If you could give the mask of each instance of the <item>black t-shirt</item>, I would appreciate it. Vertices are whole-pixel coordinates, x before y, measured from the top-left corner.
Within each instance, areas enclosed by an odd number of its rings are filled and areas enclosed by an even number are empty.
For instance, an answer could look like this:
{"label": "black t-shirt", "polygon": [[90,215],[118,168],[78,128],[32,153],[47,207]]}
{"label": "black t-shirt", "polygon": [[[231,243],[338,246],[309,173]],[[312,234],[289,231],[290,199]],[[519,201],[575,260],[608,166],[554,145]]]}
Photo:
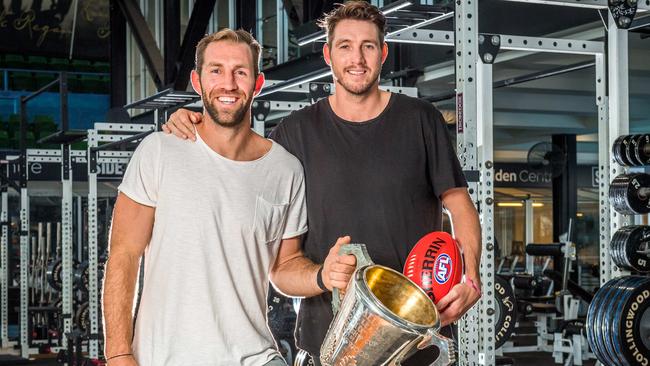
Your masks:
{"label": "black t-shirt", "polygon": [[[442,209],[440,196],[450,188],[467,186],[441,114],[432,104],[400,94],[392,94],[388,105],[378,117],[365,122],[349,122],[338,117],[332,110],[327,98],[288,116],[273,130],[271,138],[282,145],[302,162],[304,169],[309,230],[303,242],[305,255],[316,263],[322,263],[339,236],[350,235],[353,243],[365,243],[373,262],[401,271],[410,249],[426,233],[442,229]],[[305,299],[301,303],[296,332],[298,346],[313,355],[317,355],[332,318],[330,293]]]}

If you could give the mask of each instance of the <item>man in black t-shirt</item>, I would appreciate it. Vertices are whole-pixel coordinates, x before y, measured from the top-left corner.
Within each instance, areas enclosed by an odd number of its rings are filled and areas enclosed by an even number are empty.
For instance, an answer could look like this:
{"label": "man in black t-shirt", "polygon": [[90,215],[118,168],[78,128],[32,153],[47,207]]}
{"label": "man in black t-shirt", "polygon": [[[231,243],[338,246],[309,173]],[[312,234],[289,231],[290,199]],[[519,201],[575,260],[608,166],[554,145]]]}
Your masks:
{"label": "man in black t-shirt", "polygon": [[[322,22],[328,38],[323,50],[326,63],[331,66],[336,90],[333,95],[287,116],[269,136],[298,158],[304,165],[309,232],[304,236],[303,247],[304,255],[316,264],[323,263],[333,242],[340,236],[349,235],[353,241],[365,243],[373,261],[401,272],[409,251],[419,238],[431,231],[442,230],[442,206],[446,207],[453,219],[456,237],[464,252],[466,281],[454,287],[449,294],[438,303],[443,325],[453,323],[478,301],[480,294],[479,262],[481,242],[478,215],[466,189],[467,185],[440,112],[431,104],[418,99],[382,91],[378,87],[380,71],[387,54],[387,46],[384,40],[385,18],[377,8],[363,1],[350,1],[326,15]],[[323,294],[306,298],[302,301],[296,328],[297,345],[311,354],[317,360],[322,342],[332,319],[330,286],[339,274],[317,267],[313,278],[320,281]],[[192,123],[200,123],[200,116],[186,110],[180,110],[173,114],[163,129],[184,138],[194,139]],[[425,357],[410,362],[414,365],[423,364]]]}

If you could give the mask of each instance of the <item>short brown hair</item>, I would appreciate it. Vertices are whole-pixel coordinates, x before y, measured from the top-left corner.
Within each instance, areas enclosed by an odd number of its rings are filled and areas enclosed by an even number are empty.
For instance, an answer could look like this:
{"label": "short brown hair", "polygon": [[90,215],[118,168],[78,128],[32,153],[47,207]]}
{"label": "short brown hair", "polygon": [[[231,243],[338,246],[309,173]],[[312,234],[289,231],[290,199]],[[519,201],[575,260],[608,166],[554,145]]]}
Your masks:
{"label": "short brown hair", "polygon": [[260,71],[259,69],[261,49],[260,45],[250,33],[242,29],[234,30],[229,28],[225,28],[217,32],[204,36],[199,42],[196,47],[195,61],[196,67],[196,71],[200,74],[203,66],[205,50],[210,43],[221,41],[230,41],[236,43],[242,43],[249,46],[253,56],[254,74],[256,78]]}
{"label": "short brown hair", "polygon": [[355,1],[349,1],[343,4],[339,4],[335,9],[328,13],[318,21],[318,25],[326,32],[328,45],[331,47],[331,42],[336,25],[342,20],[347,19],[369,21],[375,24],[378,28],[379,40],[381,46],[384,42],[385,31],[386,23],[386,19],[383,13],[375,6],[365,1],[353,0]]}

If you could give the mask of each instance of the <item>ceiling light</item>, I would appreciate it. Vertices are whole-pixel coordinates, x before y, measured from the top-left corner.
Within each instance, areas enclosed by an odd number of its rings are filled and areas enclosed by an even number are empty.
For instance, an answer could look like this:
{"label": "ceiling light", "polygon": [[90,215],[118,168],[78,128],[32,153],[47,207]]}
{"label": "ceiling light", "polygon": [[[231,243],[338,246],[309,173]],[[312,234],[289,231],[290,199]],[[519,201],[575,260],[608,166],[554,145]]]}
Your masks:
{"label": "ceiling light", "polygon": [[523,207],[523,204],[520,202],[500,202],[496,204],[499,207]]}
{"label": "ceiling light", "polygon": [[[385,15],[392,13],[409,6],[412,5],[412,1],[396,1],[382,8],[380,8],[381,12]],[[326,38],[326,34],[323,30],[306,36],[298,40],[298,45],[301,46]]]}

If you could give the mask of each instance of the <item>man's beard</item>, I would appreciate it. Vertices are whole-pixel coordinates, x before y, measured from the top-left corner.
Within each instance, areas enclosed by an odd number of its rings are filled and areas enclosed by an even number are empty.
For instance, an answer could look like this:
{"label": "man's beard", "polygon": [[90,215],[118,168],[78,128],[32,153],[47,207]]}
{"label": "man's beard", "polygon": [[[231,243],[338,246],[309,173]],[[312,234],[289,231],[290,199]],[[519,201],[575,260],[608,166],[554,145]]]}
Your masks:
{"label": "man's beard", "polygon": [[[373,87],[378,78],[379,73],[373,77],[369,79],[368,83],[364,83],[355,85],[345,82],[345,78],[339,76],[337,72],[335,72],[333,67],[332,70],[336,79],[336,83],[338,84],[349,93],[360,96],[367,94]],[[342,72],[345,74],[345,70]]]}
{"label": "man's beard", "polygon": [[[240,108],[230,112],[219,112],[217,108],[213,103],[213,99],[209,98],[204,89],[202,91],[202,96],[204,107],[211,119],[218,125],[222,127],[233,128],[239,126],[244,120],[245,113],[247,113],[252,102],[252,98],[247,100]],[[237,96],[241,99],[241,94]]]}

